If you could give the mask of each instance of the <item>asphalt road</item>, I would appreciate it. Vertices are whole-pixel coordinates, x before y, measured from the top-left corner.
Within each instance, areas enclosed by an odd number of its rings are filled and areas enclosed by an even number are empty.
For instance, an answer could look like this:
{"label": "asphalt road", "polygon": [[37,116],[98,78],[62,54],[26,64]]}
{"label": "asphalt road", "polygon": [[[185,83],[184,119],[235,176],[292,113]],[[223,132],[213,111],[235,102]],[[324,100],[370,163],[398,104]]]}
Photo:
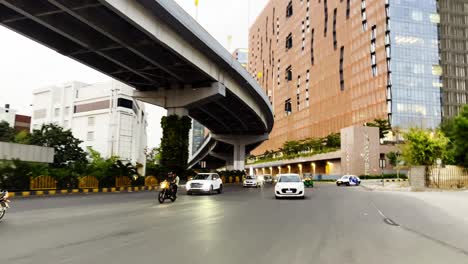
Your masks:
{"label": "asphalt road", "polygon": [[225,194],[210,196],[191,196],[181,195],[176,202],[160,205],[154,201],[155,193],[96,194],[62,197],[15,199],[5,220],[0,223],[0,263],[114,263],[266,263],[270,264],[283,263],[365,263],[426,263],[468,263],[468,224],[418,199],[397,193],[383,192],[371,192],[359,187],[339,187],[329,184],[319,184],[312,190],[308,188],[306,200],[274,200],[272,187],[256,189],[226,188]]}

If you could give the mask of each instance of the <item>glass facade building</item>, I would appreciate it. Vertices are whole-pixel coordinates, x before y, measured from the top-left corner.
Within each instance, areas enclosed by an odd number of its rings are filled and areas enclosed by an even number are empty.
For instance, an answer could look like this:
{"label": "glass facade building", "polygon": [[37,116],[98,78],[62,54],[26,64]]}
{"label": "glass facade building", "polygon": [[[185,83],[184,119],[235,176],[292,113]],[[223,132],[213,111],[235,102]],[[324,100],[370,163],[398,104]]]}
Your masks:
{"label": "glass facade building", "polygon": [[389,70],[389,84],[391,88],[392,103],[391,110],[391,124],[395,127],[407,128],[412,127],[435,128],[441,123],[441,78],[442,72],[439,62],[439,46],[438,25],[440,20],[437,10],[436,0],[389,0],[389,27],[391,42],[391,52]]}
{"label": "glass facade building", "polygon": [[468,99],[468,0],[330,0],[324,1],[302,0],[270,0],[251,28],[249,34],[249,49],[248,70],[261,86],[269,97],[275,113],[275,125],[269,139],[255,150],[254,154],[281,148],[285,141],[298,140],[314,137],[322,137],[348,126],[364,124],[379,119],[388,119],[393,128],[407,129],[414,127],[429,129],[436,129],[444,118],[455,116]]}
{"label": "glass facade building", "polygon": [[190,155],[192,155],[196,152],[197,152],[202,143],[204,139],[204,133],[205,127],[202,125],[197,121],[193,119],[192,120],[192,127],[190,133],[190,141],[191,139],[190,146]]}
{"label": "glass facade building", "polygon": [[468,88],[467,90],[468,77],[468,0],[438,0],[438,9],[440,16],[440,24],[439,28],[441,64],[443,71],[442,82],[443,80],[442,95],[442,115],[444,119],[450,118],[457,115],[462,107],[468,103]]}

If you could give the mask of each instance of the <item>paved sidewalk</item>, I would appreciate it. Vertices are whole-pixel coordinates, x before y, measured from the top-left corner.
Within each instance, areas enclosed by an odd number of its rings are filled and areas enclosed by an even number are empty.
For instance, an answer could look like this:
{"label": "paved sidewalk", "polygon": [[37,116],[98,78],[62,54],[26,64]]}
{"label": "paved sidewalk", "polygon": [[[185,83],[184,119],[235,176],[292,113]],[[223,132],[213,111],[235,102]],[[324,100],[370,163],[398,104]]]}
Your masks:
{"label": "paved sidewalk", "polygon": [[392,182],[384,182],[383,186],[381,180],[362,180],[361,182],[361,186],[366,189],[368,190],[375,191],[410,191],[409,183],[408,181]]}
{"label": "paved sidewalk", "polygon": [[442,191],[438,192],[434,191],[424,192],[407,192],[402,194],[421,200],[431,205],[439,208],[444,211],[448,214],[454,217],[459,218],[464,221],[468,224],[468,191]]}

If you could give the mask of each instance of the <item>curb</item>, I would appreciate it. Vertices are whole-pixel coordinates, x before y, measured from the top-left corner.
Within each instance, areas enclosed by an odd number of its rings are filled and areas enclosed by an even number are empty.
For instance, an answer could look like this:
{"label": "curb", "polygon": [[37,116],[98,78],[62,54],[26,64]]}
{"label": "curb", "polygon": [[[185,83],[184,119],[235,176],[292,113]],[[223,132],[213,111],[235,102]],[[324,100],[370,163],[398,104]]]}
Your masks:
{"label": "curb", "polygon": [[134,192],[154,190],[158,188],[155,186],[142,186],[140,187],[123,187],[101,188],[87,188],[73,189],[51,190],[43,190],[29,191],[13,192],[9,192],[10,197],[17,197],[43,196],[66,195],[70,194],[91,193],[105,193],[128,192]]}
{"label": "curb", "polygon": [[[385,182],[398,182],[407,181],[407,179],[385,179]],[[382,181],[381,179],[380,182]]]}

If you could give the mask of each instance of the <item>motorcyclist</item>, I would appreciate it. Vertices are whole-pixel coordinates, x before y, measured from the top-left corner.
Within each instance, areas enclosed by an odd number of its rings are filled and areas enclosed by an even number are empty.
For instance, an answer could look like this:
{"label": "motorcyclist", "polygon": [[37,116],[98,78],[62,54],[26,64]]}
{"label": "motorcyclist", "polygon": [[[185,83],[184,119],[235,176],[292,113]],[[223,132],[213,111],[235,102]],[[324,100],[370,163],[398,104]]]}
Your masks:
{"label": "motorcyclist", "polygon": [[174,196],[177,194],[178,186],[180,180],[176,173],[170,172],[168,174],[168,181],[170,184],[171,191],[173,192]]}

